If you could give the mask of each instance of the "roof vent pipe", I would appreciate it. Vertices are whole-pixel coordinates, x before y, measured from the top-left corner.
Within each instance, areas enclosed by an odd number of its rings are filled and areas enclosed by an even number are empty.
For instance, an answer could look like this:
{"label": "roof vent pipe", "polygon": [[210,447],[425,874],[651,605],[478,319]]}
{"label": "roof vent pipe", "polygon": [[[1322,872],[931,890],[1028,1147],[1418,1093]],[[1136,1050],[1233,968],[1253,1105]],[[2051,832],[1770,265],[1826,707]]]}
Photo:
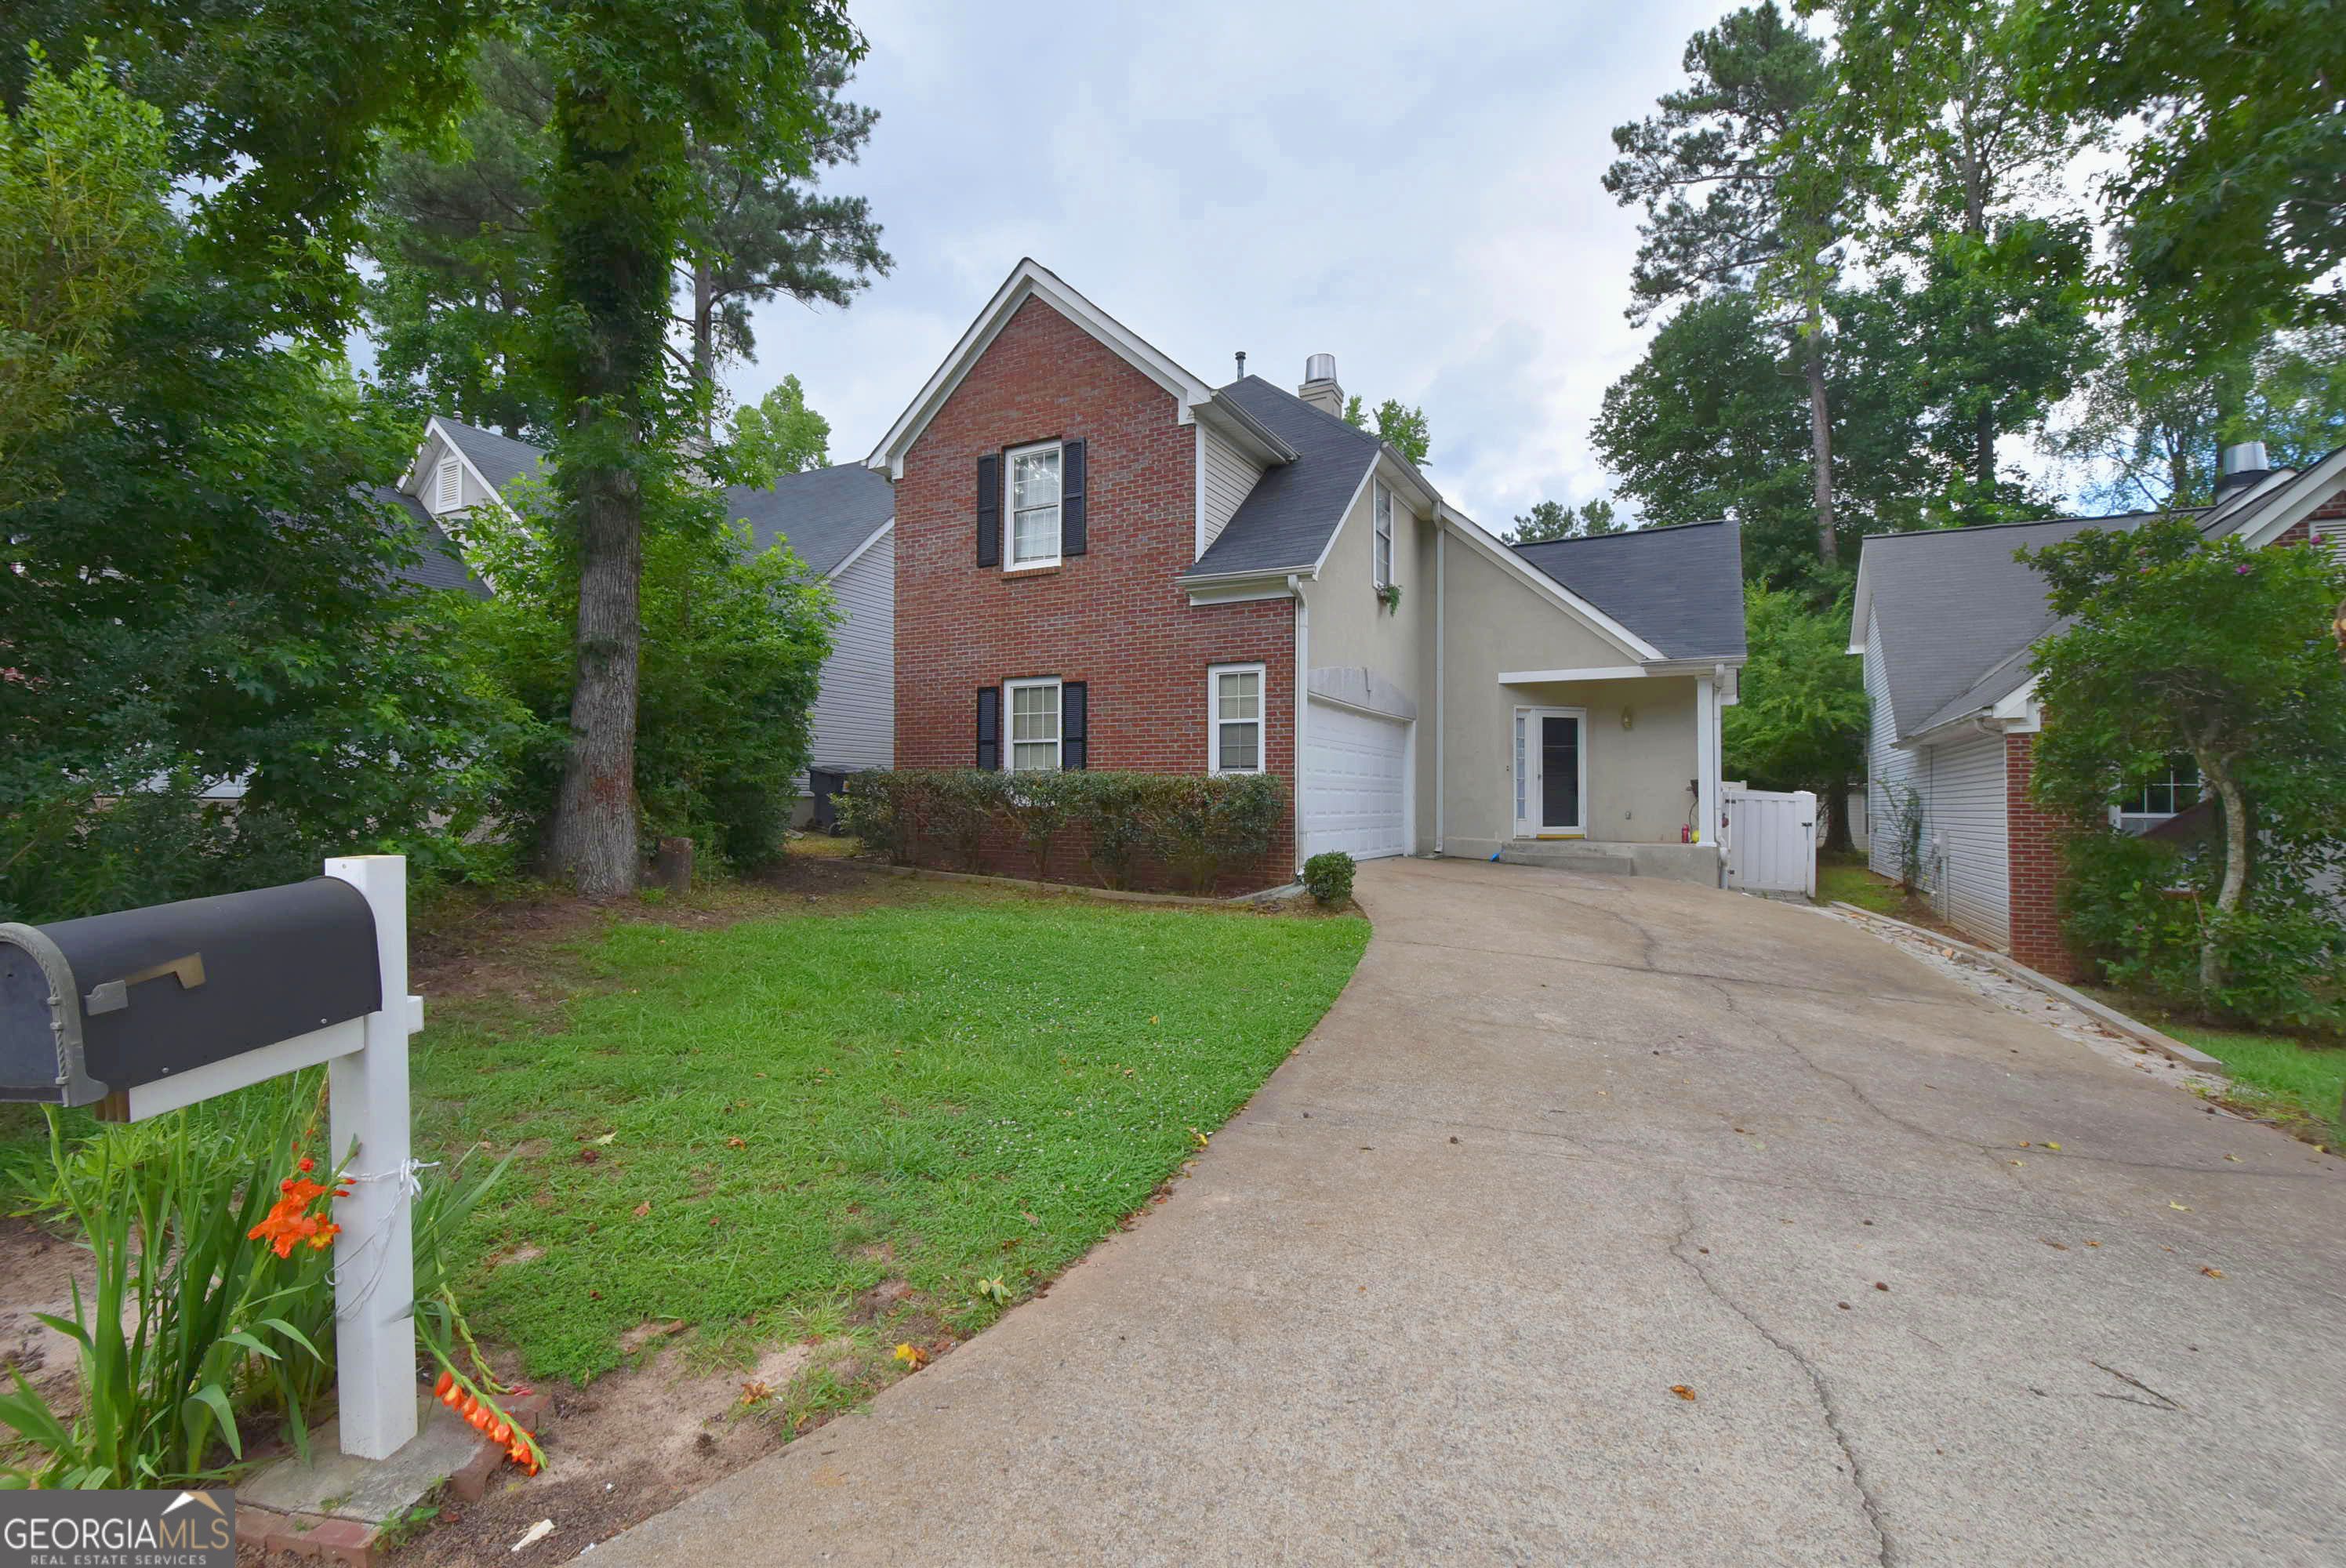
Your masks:
{"label": "roof vent pipe", "polygon": [[2265,445],[2260,440],[2230,445],[2221,450],[2215,494],[2219,502],[2236,491],[2259,483],[2271,473]]}
{"label": "roof vent pipe", "polygon": [[1345,399],[1338,382],[1335,357],[1329,353],[1315,353],[1308,357],[1305,379],[1298,392],[1301,400],[1338,418],[1343,417]]}

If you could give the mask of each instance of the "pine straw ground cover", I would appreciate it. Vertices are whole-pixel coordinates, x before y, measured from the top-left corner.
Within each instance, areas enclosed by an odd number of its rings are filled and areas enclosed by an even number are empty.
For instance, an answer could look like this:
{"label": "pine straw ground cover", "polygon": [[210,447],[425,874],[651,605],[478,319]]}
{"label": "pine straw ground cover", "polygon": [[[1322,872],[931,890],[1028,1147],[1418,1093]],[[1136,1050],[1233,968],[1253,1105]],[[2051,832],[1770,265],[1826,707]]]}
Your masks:
{"label": "pine straw ground cover", "polygon": [[798,1424],[985,1326],[1136,1211],[1263,1082],[1341,991],[1367,940],[1365,921],[1016,895],[988,887],[857,878],[820,893],[770,897],[777,914],[662,907],[554,933],[503,953],[495,970],[526,983],[470,986],[432,1007],[413,1060],[419,1145],[516,1156],[472,1223],[483,1264],[465,1298],[476,1329],[518,1355],[530,1377],[589,1380],[690,1325],[703,1349],[747,1366],[770,1346],[815,1339],[828,1353],[774,1400]]}

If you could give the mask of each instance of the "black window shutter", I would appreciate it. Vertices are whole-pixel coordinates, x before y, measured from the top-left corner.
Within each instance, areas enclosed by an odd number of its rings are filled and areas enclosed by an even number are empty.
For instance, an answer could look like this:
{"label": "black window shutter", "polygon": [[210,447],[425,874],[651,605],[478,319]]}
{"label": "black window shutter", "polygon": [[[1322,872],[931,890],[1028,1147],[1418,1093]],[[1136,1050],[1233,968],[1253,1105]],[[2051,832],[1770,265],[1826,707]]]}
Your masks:
{"label": "black window shutter", "polygon": [[977,459],[976,562],[981,568],[998,565],[1001,535],[1001,459],[998,453],[989,453]]}
{"label": "black window shutter", "polygon": [[1000,768],[999,745],[1000,693],[998,686],[977,688],[975,766],[979,770],[993,771]]}
{"label": "black window shutter", "polygon": [[1067,769],[1084,769],[1087,765],[1087,684],[1083,682],[1062,682],[1062,768]]}
{"label": "black window shutter", "polygon": [[1063,556],[1082,555],[1086,549],[1086,443],[1081,440],[1069,440],[1062,443],[1062,531],[1061,552]]}

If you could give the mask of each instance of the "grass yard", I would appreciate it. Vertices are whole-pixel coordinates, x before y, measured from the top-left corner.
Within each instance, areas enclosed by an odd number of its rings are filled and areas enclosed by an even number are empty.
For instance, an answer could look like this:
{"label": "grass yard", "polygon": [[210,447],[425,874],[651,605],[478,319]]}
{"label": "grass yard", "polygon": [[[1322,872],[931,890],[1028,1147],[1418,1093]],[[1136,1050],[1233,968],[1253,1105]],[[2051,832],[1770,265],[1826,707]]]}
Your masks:
{"label": "grass yard", "polygon": [[1843,901],[1873,912],[1897,917],[1905,901],[1897,884],[1870,871],[1863,853],[1827,855],[1820,851],[1818,862],[1818,900],[1822,902]]}
{"label": "grass yard", "polygon": [[552,940],[535,951],[532,982],[434,1003],[413,1062],[419,1145],[516,1156],[474,1225],[484,1264],[466,1299],[477,1330],[518,1350],[533,1376],[586,1379],[623,1364],[646,1326],[681,1319],[721,1349],[871,1329],[878,1341],[973,1333],[1112,1230],[1245,1102],[1339,994],[1366,942],[1365,921],[1012,895],[990,888],[901,881],[867,906],[826,913],[832,901],[804,899],[805,912],[713,926],[633,919]]}
{"label": "grass yard", "polygon": [[2218,1058],[2235,1082],[2289,1118],[2310,1125],[2333,1149],[2346,1144],[2346,1123],[2341,1116],[2341,1095],[2346,1095],[2346,1042],[2320,1042],[2299,1036],[2212,1028],[2172,1017],[2154,1002],[2104,987],[2079,987],[2103,1002]]}

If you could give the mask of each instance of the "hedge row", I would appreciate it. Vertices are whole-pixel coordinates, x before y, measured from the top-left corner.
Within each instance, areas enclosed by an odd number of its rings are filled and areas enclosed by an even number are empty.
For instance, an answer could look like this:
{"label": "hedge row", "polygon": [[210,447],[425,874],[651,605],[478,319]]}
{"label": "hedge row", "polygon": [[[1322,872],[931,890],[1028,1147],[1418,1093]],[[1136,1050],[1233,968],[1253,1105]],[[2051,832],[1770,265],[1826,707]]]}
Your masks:
{"label": "hedge row", "polygon": [[985,871],[990,843],[1005,840],[1031,860],[1034,877],[1046,881],[1054,845],[1080,837],[1093,874],[1107,888],[1127,888],[1145,863],[1154,861],[1192,891],[1209,892],[1225,871],[1240,871],[1270,852],[1285,819],[1287,800],[1279,779],[1266,775],[1192,776],[1088,770],[1014,773],[964,769],[871,771],[852,777],[839,803],[841,824],[871,849],[905,865],[947,856],[969,871]]}

